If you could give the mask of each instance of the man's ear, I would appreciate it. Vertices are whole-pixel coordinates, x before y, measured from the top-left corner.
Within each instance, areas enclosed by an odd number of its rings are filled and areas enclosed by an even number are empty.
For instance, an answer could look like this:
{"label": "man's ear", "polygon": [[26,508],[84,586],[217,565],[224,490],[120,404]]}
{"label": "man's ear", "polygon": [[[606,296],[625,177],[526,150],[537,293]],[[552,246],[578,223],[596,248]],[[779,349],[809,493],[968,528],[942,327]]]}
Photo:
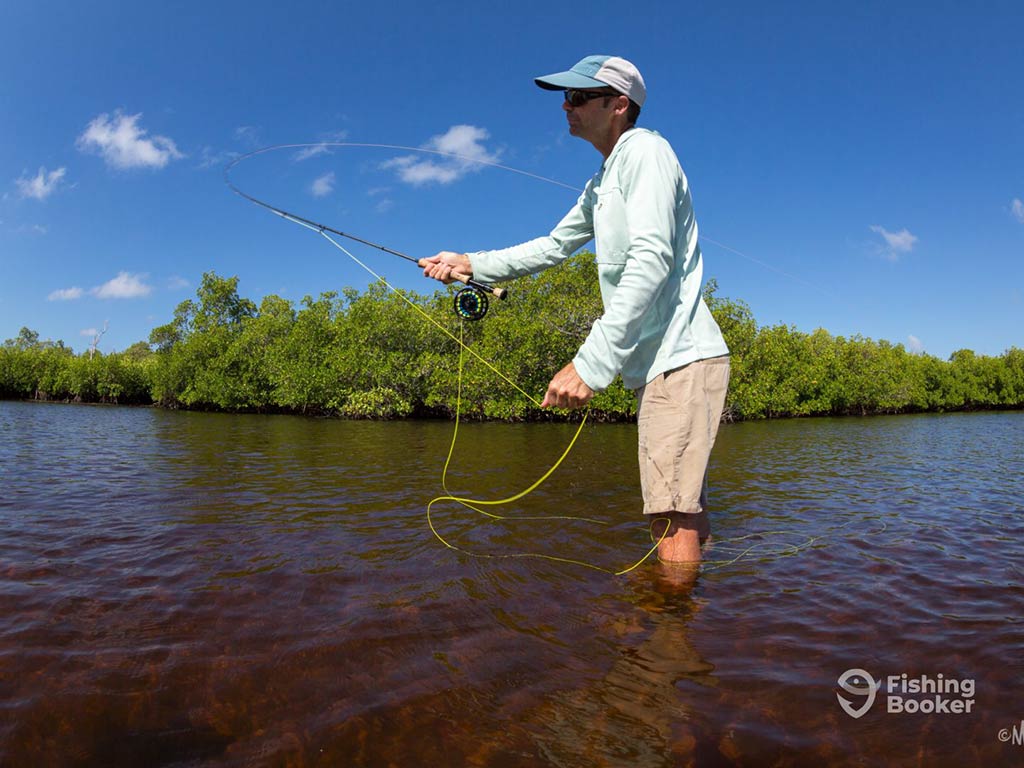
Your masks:
{"label": "man's ear", "polygon": [[620,101],[615,108],[615,115],[625,115],[628,111],[630,102],[628,97],[620,93],[616,98]]}

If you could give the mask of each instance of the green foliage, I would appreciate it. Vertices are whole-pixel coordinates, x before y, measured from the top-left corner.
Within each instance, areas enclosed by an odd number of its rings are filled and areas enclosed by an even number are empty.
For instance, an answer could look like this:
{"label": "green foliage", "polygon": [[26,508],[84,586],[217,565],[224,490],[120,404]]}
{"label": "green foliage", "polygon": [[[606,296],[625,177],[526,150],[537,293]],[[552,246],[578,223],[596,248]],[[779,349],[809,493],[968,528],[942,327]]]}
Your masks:
{"label": "green foliage", "polygon": [[[541,410],[538,405],[553,374],[571,360],[602,310],[593,255],[584,252],[557,268],[513,282],[508,301],[491,300],[491,311],[482,322],[461,322],[452,314],[453,287],[427,295],[394,292],[378,281],[361,293],[351,288],[304,298],[299,305],[270,294],[258,304],[238,294],[238,278],[205,273],[195,298],[178,304],[172,320],[121,353],[76,355],[61,342],[44,341],[28,327],[0,347],[0,397],[120,403],[155,403],[162,406],[247,411],[276,411],[380,419],[454,414],[457,399],[466,418],[518,420],[574,417],[570,413]],[[733,353],[726,418],[749,419],[832,414],[871,414],[913,411],[1012,407],[1024,406],[1024,350],[1012,348],[998,358],[959,349],[948,361],[907,352],[903,346],[859,337],[834,337],[821,328],[809,334],[784,325],[758,328],[748,304],[719,296],[713,279],[703,293]],[[636,396],[617,380],[591,402],[593,419],[629,419],[636,415]],[[462,353],[462,387],[459,391],[460,336],[475,354]]]}
{"label": "green foliage", "polygon": [[283,408],[305,413],[337,409],[340,404],[338,378],[332,362],[337,340],[335,322],[340,306],[335,293],[324,293],[315,302],[309,295],[303,299],[304,310],[296,314],[291,306],[277,306],[279,324],[284,325],[285,320],[290,318],[286,329],[282,327],[276,344],[265,351],[265,363],[276,402]]}
{"label": "green foliage", "polygon": [[386,387],[376,387],[368,391],[354,392],[339,409],[341,415],[352,418],[379,419],[390,419],[406,417],[413,414],[413,404],[393,389]]}

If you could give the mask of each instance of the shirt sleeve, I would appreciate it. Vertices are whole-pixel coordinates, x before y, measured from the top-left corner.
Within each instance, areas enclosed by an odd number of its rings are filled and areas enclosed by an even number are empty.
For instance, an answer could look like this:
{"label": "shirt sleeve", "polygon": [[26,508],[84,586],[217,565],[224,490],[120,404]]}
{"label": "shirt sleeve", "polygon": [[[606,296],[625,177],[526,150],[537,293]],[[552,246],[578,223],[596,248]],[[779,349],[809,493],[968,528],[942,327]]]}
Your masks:
{"label": "shirt sleeve", "polygon": [[675,155],[665,140],[635,141],[623,148],[619,177],[628,236],[628,248],[622,274],[606,305],[604,314],[596,321],[573,362],[581,378],[594,390],[606,389],[638,345],[648,312],[654,311],[675,262],[674,244],[677,224],[677,206],[687,205],[687,196],[677,193],[682,183],[682,173]]}
{"label": "shirt sleeve", "polygon": [[548,235],[505,249],[469,253],[474,279],[484,282],[496,282],[538,272],[560,263],[593,238],[593,181],[591,181],[574,206]]}

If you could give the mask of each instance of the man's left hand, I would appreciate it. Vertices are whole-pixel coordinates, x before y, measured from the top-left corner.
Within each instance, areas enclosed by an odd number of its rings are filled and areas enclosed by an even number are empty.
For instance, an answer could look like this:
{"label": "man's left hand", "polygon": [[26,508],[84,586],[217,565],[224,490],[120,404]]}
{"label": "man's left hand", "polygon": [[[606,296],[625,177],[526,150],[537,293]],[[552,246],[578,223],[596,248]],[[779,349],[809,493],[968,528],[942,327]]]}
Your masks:
{"label": "man's left hand", "polygon": [[570,362],[554,376],[549,385],[541,407],[577,408],[586,404],[596,393],[581,379],[576,371],[574,364]]}

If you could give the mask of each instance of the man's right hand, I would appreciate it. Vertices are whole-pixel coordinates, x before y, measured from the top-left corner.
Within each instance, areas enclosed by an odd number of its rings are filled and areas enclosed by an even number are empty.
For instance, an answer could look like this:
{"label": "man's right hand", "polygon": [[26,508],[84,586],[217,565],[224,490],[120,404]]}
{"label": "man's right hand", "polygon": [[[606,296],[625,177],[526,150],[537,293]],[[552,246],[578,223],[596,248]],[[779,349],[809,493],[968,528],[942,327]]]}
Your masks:
{"label": "man's right hand", "polygon": [[424,268],[423,276],[438,280],[446,284],[453,282],[452,271],[467,276],[472,276],[472,266],[468,254],[443,251],[431,257],[423,258],[419,262]]}

